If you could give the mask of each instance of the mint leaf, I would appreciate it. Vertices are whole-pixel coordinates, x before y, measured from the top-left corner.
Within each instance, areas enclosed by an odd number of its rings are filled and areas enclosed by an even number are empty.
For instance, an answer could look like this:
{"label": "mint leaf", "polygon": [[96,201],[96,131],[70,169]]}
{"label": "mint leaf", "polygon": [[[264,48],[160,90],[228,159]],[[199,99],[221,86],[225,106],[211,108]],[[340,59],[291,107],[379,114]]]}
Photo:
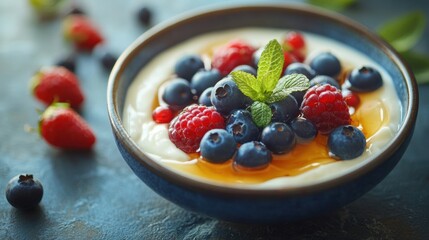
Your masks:
{"label": "mint leaf", "polygon": [[356,4],[356,0],[307,0],[309,4],[315,5],[321,7],[327,8],[333,10],[339,11],[352,6],[355,4]]}
{"label": "mint leaf", "polygon": [[303,91],[309,88],[310,85],[309,80],[305,75],[301,74],[293,74],[289,75],[286,75],[280,79],[275,87],[271,96],[267,99],[267,103],[271,103],[276,102],[282,100],[287,97],[287,96],[293,92],[298,91]]}
{"label": "mint leaf", "polygon": [[268,125],[271,122],[272,114],[271,108],[265,103],[263,102],[256,101],[250,106],[251,116],[252,114],[252,119],[258,127],[264,127]]}
{"label": "mint leaf", "polygon": [[380,36],[390,43],[396,50],[400,52],[404,52],[412,48],[420,39],[423,33],[425,27],[426,21],[424,13],[419,11],[415,11],[406,14],[388,22],[379,28],[378,32]]}
{"label": "mint leaf", "polygon": [[257,79],[262,86],[261,90],[263,94],[270,94],[276,85],[278,80],[280,77],[282,72],[284,61],[283,51],[281,45],[275,40],[271,40],[266,46],[261,55],[258,65],[257,75]]}
{"label": "mint leaf", "polygon": [[418,84],[425,84],[429,83],[429,58],[428,56],[409,51],[402,54],[404,58],[409,64],[411,68],[415,75]]}
{"label": "mint leaf", "polygon": [[232,71],[231,75],[234,81],[237,85],[240,91],[245,95],[249,97],[253,100],[261,100],[260,94],[260,90],[261,88],[260,84],[257,80],[253,75],[243,71]]}

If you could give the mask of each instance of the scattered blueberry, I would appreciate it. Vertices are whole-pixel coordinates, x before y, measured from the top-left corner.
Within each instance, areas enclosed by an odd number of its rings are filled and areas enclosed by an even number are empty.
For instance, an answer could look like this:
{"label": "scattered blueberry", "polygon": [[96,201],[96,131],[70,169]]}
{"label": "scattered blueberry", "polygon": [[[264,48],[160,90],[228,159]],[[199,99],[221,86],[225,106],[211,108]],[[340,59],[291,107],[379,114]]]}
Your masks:
{"label": "scattered blueberry", "polygon": [[366,139],[362,131],[355,127],[350,125],[344,125],[339,127],[338,127],[331,132],[328,138],[328,147],[331,153],[337,157],[341,159],[346,160],[355,158],[359,156],[364,152],[366,145]]}
{"label": "scattered blueberry", "polygon": [[257,73],[255,69],[255,68],[251,67],[253,66],[247,65],[240,65],[236,67],[230,72],[235,71],[241,71],[251,74],[256,77]]}
{"label": "scattered blueberry", "polygon": [[297,74],[302,74],[306,76],[309,80],[313,79],[316,75],[316,72],[307,65],[303,63],[298,62],[294,62],[287,66],[287,67],[284,72],[284,75]]}
{"label": "scattered blueberry", "polygon": [[56,66],[60,66],[64,67],[73,72],[75,72],[76,68],[76,63],[77,61],[76,56],[75,54],[71,54],[58,60],[55,64]]}
{"label": "scattered blueberry", "polygon": [[333,78],[329,76],[323,75],[318,75],[310,81],[310,87],[317,85],[320,85],[329,84],[339,89],[341,88],[338,82],[338,81]]}
{"label": "scattered blueberry", "polygon": [[239,109],[243,109],[250,105],[252,101],[249,97],[245,96],[239,89],[235,82],[229,77],[225,77],[217,83],[214,87],[212,91],[211,98],[211,102],[218,112],[224,115],[228,115],[232,110]]}
{"label": "scattered blueberry", "polygon": [[20,209],[24,209],[26,210],[35,208],[40,202],[43,196],[43,189],[42,185],[39,180],[35,178],[30,174],[26,174],[24,175],[18,175],[12,178],[9,182],[6,188],[6,197],[8,202],[14,207]]}
{"label": "scattered blueberry", "polygon": [[200,56],[196,55],[186,55],[182,57],[176,62],[175,68],[175,72],[179,78],[182,78],[187,80],[190,81],[195,73],[201,69],[204,69],[204,64]]}
{"label": "scattered blueberry", "polygon": [[203,156],[207,161],[215,163],[221,163],[226,161],[232,158],[236,150],[236,143],[232,135],[223,129],[212,129],[205,134],[202,139],[200,145],[201,156]]}
{"label": "scattered blueberry", "polygon": [[111,71],[113,67],[117,60],[117,56],[116,56],[109,52],[105,52],[101,57],[100,60],[101,64],[106,71]]}
{"label": "scattered blueberry", "polygon": [[234,167],[239,170],[240,169],[253,169],[255,170],[262,169],[268,166],[272,159],[272,154],[270,150],[262,143],[258,141],[251,141],[253,142],[248,142],[241,145],[237,151],[234,157]]}
{"label": "scattered blueberry", "polygon": [[364,92],[374,91],[383,85],[383,81],[381,76],[379,72],[373,68],[364,66],[364,67],[354,69],[350,74],[348,77],[348,81],[349,81],[351,85],[350,89],[355,91]]}
{"label": "scattered blueberry", "polygon": [[146,26],[150,24],[151,24],[152,16],[151,10],[146,6],[144,6],[140,8],[137,13],[137,17],[140,23]]}
{"label": "scattered blueberry", "polygon": [[189,82],[184,79],[178,78],[177,79],[171,80],[165,88],[163,93],[162,96],[163,101],[164,101],[171,107],[175,110],[179,110],[192,103],[193,97],[190,86]]}
{"label": "scattered blueberry", "polygon": [[341,66],[340,62],[336,56],[329,52],[324,52],[314,57],[310,63],[310,67],[318,74],[316,75],[325,75],[336,78],[338,75],[341,71]]}
{"label": "scattered blueberry", "polygon": [[270,150],[275,154],[279,154],[286,153],[293,149],[296,144],[295,134],[292,130],[287,124],[280,122],[273,122],[264,128],[261,135],[261,140],[266,146]]}
{"label": "scattered blueberry", "polygon": [[272,116],[272,122],[282,122],[287,123],[293,119],[297,117],[300,112],[298,103],[295,98],[291,95],[288,95],[286,98],[277,102],[270,104],[270,107],[273,115]]}
{"label": "scattered blueberry", "polygon": [[210,70],[201,70],[195,73],[192,78],[190,83],[191,89],[196,92],[194,93],[198,96],[200,96],[203,91],[210,87],[213,87],[222,77],[220,73],[217,69],[212,69]]}
{"label": "scattered blueberry", "polygon": [[198,102],[200,105],[211,106],[212,106],[211,100],[211,96],[213,88],[214,87],[210,87],[205,90],[204,91],[199,97]]}
{"label": "scattered blueberry", "polygon": [[66,14],[67,15],[84,15],[86,14],[84,10],[81,7],[75,5],[71,6],[71,7]]}
{"label": "scattered blueberry", "polygon": [[291,121],[290,126],[293,131],[294,131],[296,138],[297,142],[303,144],[303,143],[307,143],[311,141],[316,137],[317,133],[317,129],[315,125],[310,121],[304,118],[299,117]]}
{"label": "scattered blueberry", "polygon": [[226,123],[226,130],[233,135],[236,142],[241,144],[247,142],[251,141],[258,140],[259,136],[259,128],[255,124],[252,119],[252,117],[249,111],[243,109],[233,110]]}

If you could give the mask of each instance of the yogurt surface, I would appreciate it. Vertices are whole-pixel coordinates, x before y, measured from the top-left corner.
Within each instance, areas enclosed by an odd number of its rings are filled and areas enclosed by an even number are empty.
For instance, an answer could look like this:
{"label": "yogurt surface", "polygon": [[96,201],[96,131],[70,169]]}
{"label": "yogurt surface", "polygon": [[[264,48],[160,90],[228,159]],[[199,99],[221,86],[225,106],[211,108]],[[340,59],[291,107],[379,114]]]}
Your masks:
{"label": "yogurt surface", "polygon": [[365,116],[356,116],[363,121],[371,121],[372,116],[385,120],[371,130],[371,137],[367,138],[367,147],[365,152],[356,159],[344,161],[336,161],[318,166],[301,174],[293,176],[278,177],[259,183],[245,184],[238,181],[234,183],[225,183],[216,181],[187,172],[182,170],[184,165],[195,164],[199,161],[180,150],[168,138],[168,124],[157,124],[152,120],[153,102],[157,102],[158,90],[166,80],[171,79],[175,62],[182,56],[188,54],[202,54],[203,58],[209,63],[211,52],[214,48],[234,39],[240,38],[255,46],[263,46],[271,40],[276,39],[280,40],[286,33],[288,29],[244,28],[225,31],[209,33],[192,38],[163,52],[151,60],[141,71],[128,89],[123,115],[124,126],[139,148],[154,160],[179,173],[188,177],[220,185],[238,185],[242,188],[256,188],[273,189],[287,187],[293,187],[309,185],[329,180],[350,172],[374,158],[374,155],[384,150],[398,130],[402,121],[401,116],[402,108],[393,85],[391,77],[381,66],[363,54],[339,42],[321,36],[303,32],[306,42],[308,55],[307,59],[323,51],[329,51],[338,57],[344,68],[350,69],[364,65],[373,67],[379,71],[383,79],[383,86],[377,90],[367,94],[362,102],[363,105],[366,98],[378,100],[365,106],[368,111],[355,113]]}

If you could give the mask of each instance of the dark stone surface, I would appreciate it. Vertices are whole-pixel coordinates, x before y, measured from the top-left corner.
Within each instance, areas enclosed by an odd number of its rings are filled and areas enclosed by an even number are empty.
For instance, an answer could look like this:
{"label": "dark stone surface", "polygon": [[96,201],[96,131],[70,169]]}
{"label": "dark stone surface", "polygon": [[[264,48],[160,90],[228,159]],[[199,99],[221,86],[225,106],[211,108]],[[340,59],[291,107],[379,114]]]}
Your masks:
{"label": "dark stone surface", "polygon": [[[0,239],[137,239],[291,239],[429,239],[429,163],[427,155],[427,136],[429,128],[429,85],[420,87],[420,108],[414,136],[402,160],[386,179],[366,195],[348,206],[330,214],[301,222],[281,225],[246,225],[223,222],[188,212],[159,197],[140,181],[131,171],[121,157],[115,145],[107,118],[105,96],[108,74],[91,54],[80,54],[78,58],[77,73],[82,82],[87,98],[81,113],[94,129],[99,140],[93,151],[84,153],[63,152],[50,147],[43,142],[36,133],[24,130],[30,126],[37,126],[38,115],[35,109],[44,107],[34,101],[28,89],[28,82],[31,76],[39,67],[50,65],[61,56],[71,52],[71,48],[63,39],[60,32],[61,23],[59,19],[47,22],[39,22],[25,1],[0,1],[0,110],[2,114],[0,121],[0,194]],[[80,2],[84,10],[101,28],[107,39],[107,46],[118,54],[148,27],[139,25],[135,15],[142,1],[93,0]],[[421,9],[429,16],[429,3],[425,1],[374,1],[366,0],[344,13],[374,30],[386,20],[410,10]],[[20,173],[31,173],[41,180],[45,189],[45,195],[39,208],[31,212],[22,212],[11,207],[4,196],[5,187],[10,178]],[[153,11],[155,24],[184,11],[211,4],[209,0],[159,1],[147,3]],[[418,51],[429,54],[429,28],[426,27],[425,38],[417,47]],[[219,2],[229,3],[233,1],[224,0]]]}

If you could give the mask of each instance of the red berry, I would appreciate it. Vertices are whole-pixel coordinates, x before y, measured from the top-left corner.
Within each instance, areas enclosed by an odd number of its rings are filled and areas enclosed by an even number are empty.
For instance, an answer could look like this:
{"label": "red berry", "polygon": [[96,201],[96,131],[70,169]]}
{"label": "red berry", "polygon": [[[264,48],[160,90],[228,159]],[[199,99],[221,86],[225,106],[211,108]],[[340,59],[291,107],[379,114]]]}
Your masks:
{"label": "red berry", "polygon": [[92,130],[85,120],[78,115],[75,111],[71,109],[67,103],[54,103],[48,107],[42,115],[39,124],[39,131],[44,140],[51,145],[62,149],[73,150],[83,150],[92,148],[96,140],[96,138]]}
{"label": "red berry", "polygon": [[305,58],[306,58],[305,53],[305,51],[296,49],[294,49],[290,51],[290,54],[295,58],[297,62],[302,62],[300,63],[304,62]]}
{"label": "red berry", "polygon": [[173,111],[167,106],[159,106],[153,111],[152,115],[153,119],[156,123],[168,123],[173,119],[174,115]]}
{"label": "red berry", "polygon": [[43,69],[36,73],[31,80],[31,88],[32,92],[37,99],[42,102],[47,106],[54,102],[66,102],[70,104],[75,109],[80,107],[84,100],[84,96],[82,91],[80,87],[79,81],[75,74],[67,69],[63,67],[53,67],[49,68]]}
{"label": "red berry", "polygon": [[187,153],[193,153],[197,151],[199,147],[201,140],[205,133],[212,129],[225,128],[225,121],[221,114],[216,111],[213,107],[209,107],[201,105],[194,104],[187,107],[176,117],[170,122],[169,129],[169,137],[172,142],[180,149]]}
{"label": "red berry", "polygon": [[287,33],[285,41],[292,49],[299,50],[304,48],[305,46],[305,41],[303,35],[297,32],[292,31]]}
{"label": "red berry", "polygon": [[360,99],[358,95],[352,92],[343,93],[343,97],[348,106],[356,108],[360,103]]}
{"label": "red berry", "polygon": [[95,46],[103,42],[103,38],[100,32],[88,18],[82,15],[73,14],[66,17],[64,21],[63,30],[65,38],[73,42],[77,48],[81,50],[92,51]]}
{"label": "red berry", "polygon": [[239,40],[234,40],[223,46],[217,49],[214,53],[212,60],[212,67],[218,69],[224,77],[228,74],[236,67],[240,65],[252,65],[252,56],[255,50],[254,47],[243,41]]}
{"label": "red berry", "polygon": [[284,54],[284,60],[283,71],[291,64],[295,62],[297,62],[297,60],[294,55],[293,55],[289,52],[285,51]]}
{"label": "red berry", "polygon": [[323,134],[327,134],[337,127],[341,125],[348,125],[351,121],[348,107],[342,96],[341,92],[336,88],[328,84],[323,85],[317,85],[309,89],[304,96],[304,98],[301,106],[301,110],[305,118],[309,120],[315,124],[319,132]]}

